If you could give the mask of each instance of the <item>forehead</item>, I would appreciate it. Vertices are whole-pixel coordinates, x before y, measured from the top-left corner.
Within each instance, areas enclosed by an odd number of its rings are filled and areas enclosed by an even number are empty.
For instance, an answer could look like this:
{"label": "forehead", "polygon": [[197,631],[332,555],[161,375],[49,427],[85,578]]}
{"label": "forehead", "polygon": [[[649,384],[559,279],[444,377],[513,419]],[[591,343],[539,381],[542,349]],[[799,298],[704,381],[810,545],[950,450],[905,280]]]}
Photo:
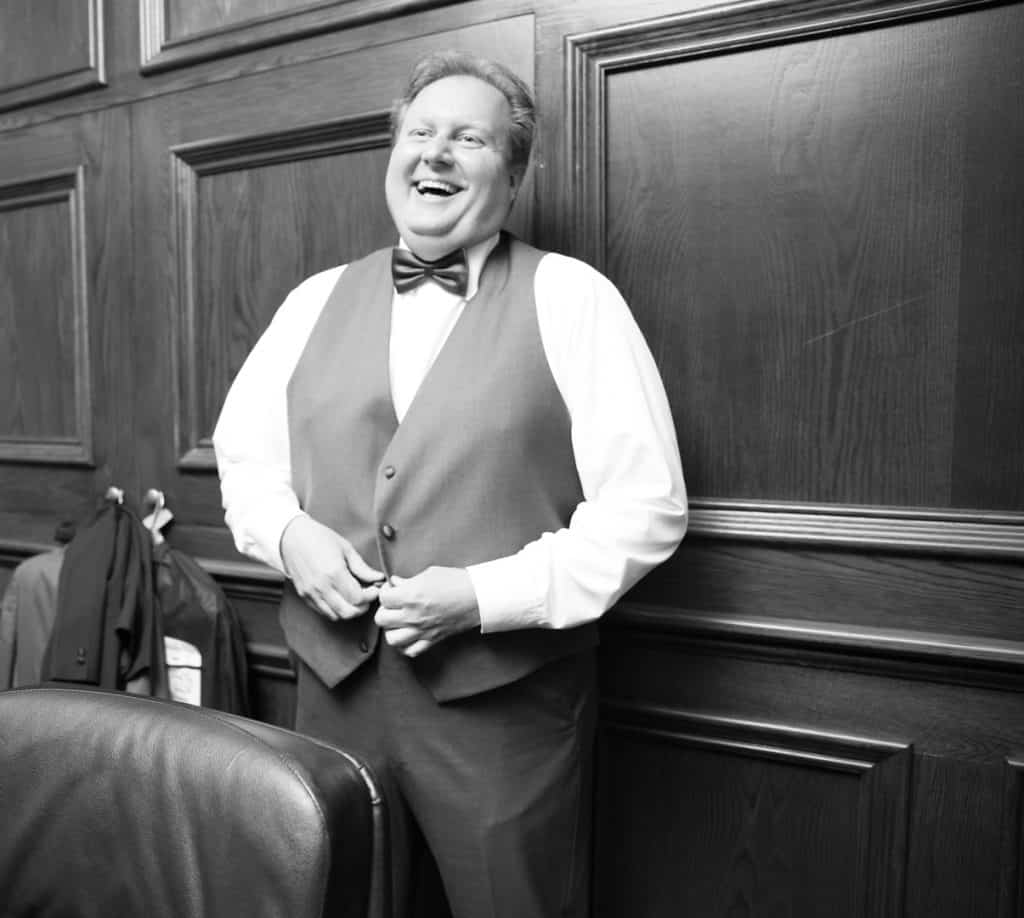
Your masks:
{"label": "forehead", "polygon": [[425,119],[482,124],[497,130],[506,126],[511,118],[511,108],[503,93],[490,84],[476,77],[464,75],[446,77],[429,84],[416,95],[406,110],[405,118]]}

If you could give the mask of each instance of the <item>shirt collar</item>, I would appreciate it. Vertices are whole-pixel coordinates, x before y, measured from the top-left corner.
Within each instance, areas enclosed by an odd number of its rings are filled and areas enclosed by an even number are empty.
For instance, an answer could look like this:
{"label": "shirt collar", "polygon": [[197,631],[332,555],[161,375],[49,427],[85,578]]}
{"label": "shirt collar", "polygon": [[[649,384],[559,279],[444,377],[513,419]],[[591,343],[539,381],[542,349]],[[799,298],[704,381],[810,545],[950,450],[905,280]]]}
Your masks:
{"label": "shirt collar", "polygon": [[[470,300],[476,293],[478,289],[480,276],[487,258],[500,239],[500,232],[486,239],[471,246],[466,249],[468,273],[468,281],[465,299]],[[403,249],[409,250],[409,246],[399,237],[398,246]]]}

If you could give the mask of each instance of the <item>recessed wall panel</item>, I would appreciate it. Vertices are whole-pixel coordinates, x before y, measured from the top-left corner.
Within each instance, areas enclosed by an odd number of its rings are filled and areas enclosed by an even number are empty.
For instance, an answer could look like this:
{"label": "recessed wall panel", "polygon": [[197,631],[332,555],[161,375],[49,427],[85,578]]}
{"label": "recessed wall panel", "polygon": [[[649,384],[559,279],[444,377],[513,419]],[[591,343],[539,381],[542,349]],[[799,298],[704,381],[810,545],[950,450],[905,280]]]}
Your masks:
{"label": "recessed wall panel", "polygon": [[394,229],[381,197],[389,149],[384,114],[275,135],[188,145],[175,151],[179,224],[179,281],[183,296],[179,355],[182,372],[179,421],[181,460],[187,466],[214,468],[210,437],[228,388],[250,350],[290,290],[314,272],[332,267],[393,241]]}
{"label": "recessed wall panel", "polygon": [[70,3],[65,0],[9,0],[0,5],[0,111],[104,84],[103,39],[103,0],[80,0]]}
{"label": "recessed wall panel", "polygon": [[0,186],[0,393],[0,459],[51,462],[86,462],[91,456],[88,361],[86,331],[86,294],[83,275],[84,245],[81,220],[80,173],[74,172]]}
{"label": "recessed wall panel", "polygon": [[949,16],[935,4],[916,4],[920,18],[908,19],[906,4],[826,4],[720,7],[569,40],[576,90],[575,136],[581,165],[576,204],[584,248],[622,288],[655,352],[672,402],[691,491],[697,500],[976,511],[1023,509],[1019,477],[1006,458],[1021,441],[1018,406],[1024,396],[1024,354],[1017,295],[1022,283],[1024,181],[1010,165],[1024,155],[1016,64],[1024,53],[1024,5],[997,5]]}

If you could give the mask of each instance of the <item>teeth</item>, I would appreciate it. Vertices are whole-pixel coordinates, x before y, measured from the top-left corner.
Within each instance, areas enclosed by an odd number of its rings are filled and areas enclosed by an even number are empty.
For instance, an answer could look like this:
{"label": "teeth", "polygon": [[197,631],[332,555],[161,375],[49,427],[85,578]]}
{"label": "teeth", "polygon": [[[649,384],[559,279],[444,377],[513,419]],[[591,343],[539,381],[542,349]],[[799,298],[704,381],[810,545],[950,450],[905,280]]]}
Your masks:
{"label": "teeth", "polygon": [[459,190],[455,185],[446,182],[435,180],[424,180],[417,183],[416,187],[418,191],[423,192],[427,191],[436,192],[448,195],[453,194]]}

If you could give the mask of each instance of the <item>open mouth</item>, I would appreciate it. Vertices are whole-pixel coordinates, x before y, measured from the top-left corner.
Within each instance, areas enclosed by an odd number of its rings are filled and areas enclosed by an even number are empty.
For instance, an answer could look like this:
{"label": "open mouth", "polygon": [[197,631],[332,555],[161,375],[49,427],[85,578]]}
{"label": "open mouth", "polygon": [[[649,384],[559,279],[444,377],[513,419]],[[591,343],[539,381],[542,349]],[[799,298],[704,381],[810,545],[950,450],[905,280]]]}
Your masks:
{"label": "open mouth", "polygon": [[451,183],[438,180],[423,180],[414,183],[415,189],[421,196],[435,198],[448,198],[460,191],[459,187]]}

